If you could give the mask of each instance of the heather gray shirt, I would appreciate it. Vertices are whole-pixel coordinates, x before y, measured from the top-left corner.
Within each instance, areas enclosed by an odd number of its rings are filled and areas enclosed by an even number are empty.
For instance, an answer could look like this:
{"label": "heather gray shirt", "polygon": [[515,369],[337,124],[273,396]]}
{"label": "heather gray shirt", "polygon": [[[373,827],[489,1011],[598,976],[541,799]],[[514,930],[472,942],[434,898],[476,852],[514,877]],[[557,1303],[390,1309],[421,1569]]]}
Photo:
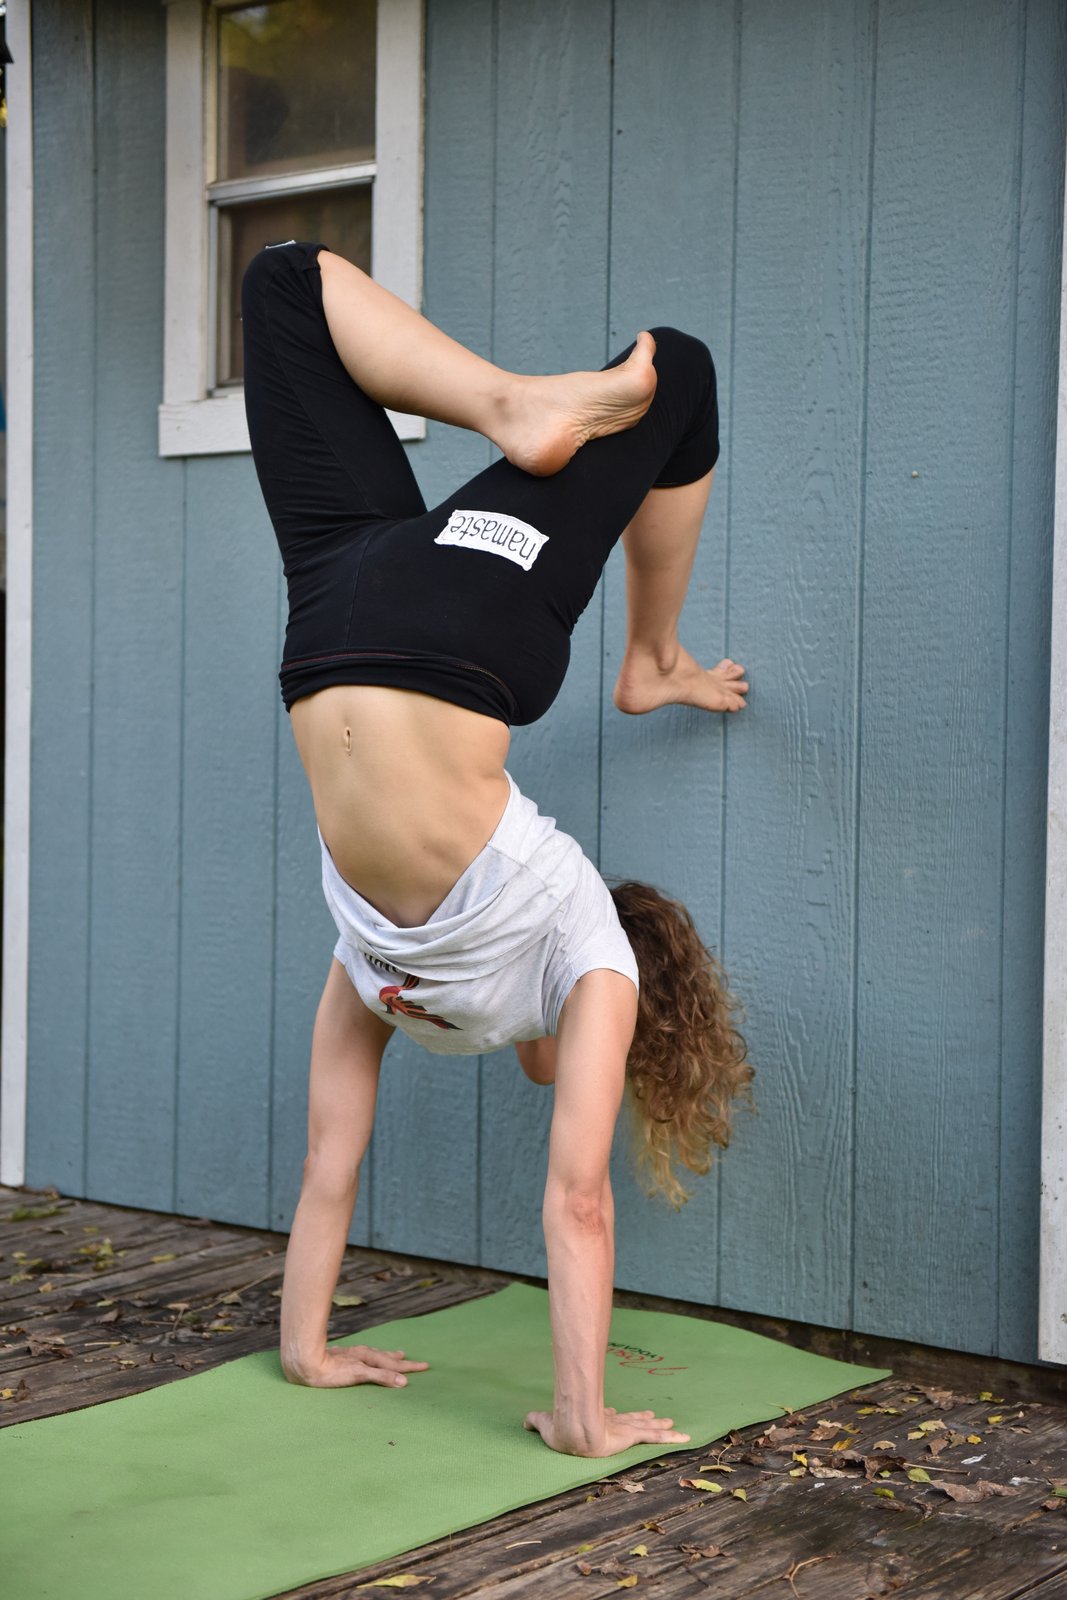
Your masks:
{"label": "heather gray shirt", "polygon": [[578,977],[597,967],[621,972],[638,986],[637,964],[605,883],[574,839],[556,828],[554,818],[543,816],[508,775],[510,800],[493,834],[424,926],[403,929],[390,922],[341,877],[320,834],[323,890],[340,935],[334,953],[368,1008],[437,1054],[479,1054],[514,1042],[555,1034],[562,1005]]}

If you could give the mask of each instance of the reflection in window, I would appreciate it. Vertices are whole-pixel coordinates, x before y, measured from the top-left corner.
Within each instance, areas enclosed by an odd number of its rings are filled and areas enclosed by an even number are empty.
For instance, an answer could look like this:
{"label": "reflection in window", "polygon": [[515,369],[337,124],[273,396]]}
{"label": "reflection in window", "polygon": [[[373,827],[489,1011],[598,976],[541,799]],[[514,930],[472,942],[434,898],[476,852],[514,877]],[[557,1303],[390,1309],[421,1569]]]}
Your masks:
{"label": "reflection in window", "polygon": [[376,0],[272,0],[266,4],[217,7],[215,180],[208,188],[212,227],[215,295],[213,388],[239,383],[243,374],[239,312],[240,284],[247,261],[265,244],[291,238],[319,241],[370,270],[371,200],[375,154]]}
{"label": "reflection in window", "polygon": [[219,14],[218,87],[218,179],[273,175],[374,159],[376,0],[275,0],[269,4],[246,6]]}

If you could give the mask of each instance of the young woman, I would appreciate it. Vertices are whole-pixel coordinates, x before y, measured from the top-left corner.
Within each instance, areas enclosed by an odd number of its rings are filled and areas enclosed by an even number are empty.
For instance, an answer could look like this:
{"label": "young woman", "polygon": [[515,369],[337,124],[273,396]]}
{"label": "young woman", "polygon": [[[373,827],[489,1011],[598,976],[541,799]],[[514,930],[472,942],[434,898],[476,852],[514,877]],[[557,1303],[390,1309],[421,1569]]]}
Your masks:
{"label": "young woman", "polygon": [[[511,724],[532,723],[549,708],[565,676],[571,633],[620,534],[627,557],[628,641],[613,699],[633,715],[673,702],[733,713],[745,706],[744,669],[729,659],[706,671],[678,645],[677,627],[718,451],[715,369],[703,344],[670,328],[654,329],[604,371],[531,378],[505,372],[464,349],[324,245],[290,241],[261,250],[244,275],[245,395],[254,462],[288,577],[289,619],[279,679],[314,803],[322,850],[323,888],[340,933],[315,1022],[310,1073],[308,1153],[287,1255],[281,1314],[281,1360],[290,1381],[327,1387],[371,1381],[400,1388],[427,1364],[365,1346],[328,1348],[327,1321],[372,1126],[382,1054],[396,1026],[437,1052],[478,1054],[514,1042],[524,1071],[555,1089],[544,1215],[556,1381],[554,1410],[525,1418],[552,1449],[584,1456],[608,1456],[640,1442],[684,1442],[669,1418],[605,1408],[603,1383],[613,1281],[613,1207],[608,1168],[614,1125],[627,1087],[651,1184],[681,1203],[673,1161],[707,1171],[710,1142],[727,1143],[731,1098],[751,1076],[722,977],[682,907],[638,883],[609,891],[576,843],[520,793],[505,768]],[[383,407],[476,429],[505,456],[429,512]]]}

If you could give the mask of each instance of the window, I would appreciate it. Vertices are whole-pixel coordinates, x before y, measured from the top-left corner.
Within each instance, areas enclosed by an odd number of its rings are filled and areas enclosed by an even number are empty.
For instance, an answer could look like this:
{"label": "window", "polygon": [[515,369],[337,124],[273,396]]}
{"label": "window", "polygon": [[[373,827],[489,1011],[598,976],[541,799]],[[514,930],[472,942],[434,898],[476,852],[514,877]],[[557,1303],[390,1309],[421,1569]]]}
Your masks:
{"label": "window", "polygon": [[[164,396],[159,415],[159,449],[165,457],[249,450],[243,405],[239,297],[243,267],[263,243],[289,237],[324,238],[411,304],[419,305],[421,230],[422,0],[273,0],[253,5],[243,0],[167,0],[167,156]],[[424,437],[423,419],[393,415],[401,438]]]}

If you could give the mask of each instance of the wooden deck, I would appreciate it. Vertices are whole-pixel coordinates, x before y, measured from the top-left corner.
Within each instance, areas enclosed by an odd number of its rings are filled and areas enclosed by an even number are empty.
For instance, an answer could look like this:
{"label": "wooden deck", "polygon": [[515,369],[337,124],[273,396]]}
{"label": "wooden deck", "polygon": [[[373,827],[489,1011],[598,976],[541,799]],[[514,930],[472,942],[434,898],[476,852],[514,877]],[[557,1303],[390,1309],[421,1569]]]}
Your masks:
{"label": "wooden deck", "polygon": [[[895,1364],[867,1343],[864,1355],[907,1374],[816,1408],[533,1505],[382,1565],[286,1592],[303,1600],[342,1600],[373,1578],[402,1573],[418,1575],[437,1600],[577,1597],[599,1600],[624,1588],[674,1600],[697,1596],[835,1600],[922,1596],[948,1600],[1047,1600],[1067,1595],[1067,1410],[1060,1376],[910,1350]],[[275,1343],[285,1235],[0,1188],[0,1425],[41,1417],[136,1392]],[[338,1288],[365,1303],[335,1310],[333,1336],[484,1294],[504,1281],[499,1274],[422,1263],[351,1247]],[[711,1459],[733,1470],[721,1480],[747,1496],[703,1494],[678,1483]]]}

